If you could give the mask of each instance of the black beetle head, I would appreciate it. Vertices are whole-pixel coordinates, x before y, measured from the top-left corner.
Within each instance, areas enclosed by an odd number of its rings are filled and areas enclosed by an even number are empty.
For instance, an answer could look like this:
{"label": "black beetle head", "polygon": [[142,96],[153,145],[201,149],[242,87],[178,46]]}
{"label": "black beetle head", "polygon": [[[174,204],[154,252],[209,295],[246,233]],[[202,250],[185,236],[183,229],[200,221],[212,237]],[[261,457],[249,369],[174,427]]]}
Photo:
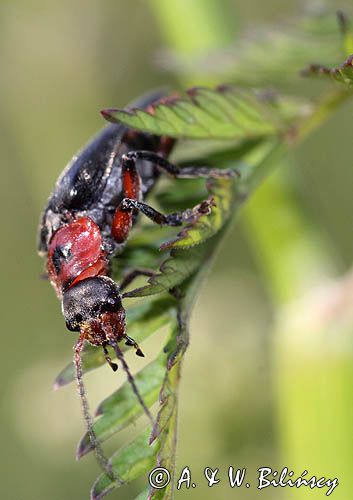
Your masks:
{"label": "black beetle head", "polygon": [[75,285],[69,288],[63,295],[62,310],[66,323],[68,329],[72,331],[80,331],[80,324],[87,323],[94,319],[98,318],[101,314],[109,312],[117,312],[122,308],[121,299],[118,286],[111,278],[104,276],[90,278],[80,281]]}

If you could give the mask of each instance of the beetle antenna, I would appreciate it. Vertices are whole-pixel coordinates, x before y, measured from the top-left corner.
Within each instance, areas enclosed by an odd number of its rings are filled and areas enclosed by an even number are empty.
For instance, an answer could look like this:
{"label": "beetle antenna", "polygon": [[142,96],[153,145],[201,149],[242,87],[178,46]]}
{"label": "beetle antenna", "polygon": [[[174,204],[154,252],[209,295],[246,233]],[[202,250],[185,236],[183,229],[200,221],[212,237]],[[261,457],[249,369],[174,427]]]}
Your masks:
{"label": "beetle antenna", "polygon": [[[105,455],[100,443],[96,436],[93,426],[93,420],[90,412],[86,389],[83,381],[82,364],[82,358],[81,354],[84,346],[84,334],[82,331],[74,349],[74,360],[76,371],[76,378],[78,390],[82,405],[82,409],[84,418],[92,447],[93,448],[98,462],[102,469],[109,477],[113,481],[117,481],[121,486],[124,482],[113,472],[112,467]],[[78,449],[77,456],[80,459],[80,453]]]}
{"label": "beetle antenna", "polygon": [[131,372],[123,354],[118,344],[115,340],[111,339],[108,341],[113,348],[118,359],[122,365],[125,372],[126,372],[127,378],[131,386],[134,393],[145,413],[151,422],[153,427],[155,423],[152,415],[150,411],[146,405],[141,395],[137,386],[134,378]]}

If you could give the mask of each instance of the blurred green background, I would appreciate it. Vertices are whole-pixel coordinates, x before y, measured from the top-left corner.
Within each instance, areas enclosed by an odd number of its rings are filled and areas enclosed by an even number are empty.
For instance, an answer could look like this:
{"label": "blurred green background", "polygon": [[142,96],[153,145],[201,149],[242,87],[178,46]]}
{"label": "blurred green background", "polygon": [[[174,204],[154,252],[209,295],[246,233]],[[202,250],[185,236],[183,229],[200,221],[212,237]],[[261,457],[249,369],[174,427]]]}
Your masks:
{"label": "blurred green background", "polygon": [[[1,262],[2,358],[0,366],[1,413],[0,497],[9,500],[68,500],[88,498],[89,489],[99,470],[92,456],[75,462],[75,446],[84,429],[77,395],[73,385],[54,394],[51,383],[59,370],[70,361],[75,336],[65,330],[58,301],[48,283],[40,278],[44,265],[36,254],[35,239],[40,210],[67,160],[104,123],[97,110],[110,106],[123,106],[146,90],[164,85],[181,86],[176,77],[157,68],[155,55],[167,46],[167,37],[159,25],[166,2],[134,0],[77,1],[0,0],[0,49],[2,68],[0,79],[1,127]],[[352,290],[351,279],[329,282],[328,277],[348,273],[352,254],[353,172],[351,166],[352,128],[352,105],[347,105],[293,154],[291,163],[284,167],[295,180],[295,205],[320,228],[320,251],[328,255],[330,271],[317,281],[321,288],[307,292],[293,304],[276,307],[277,299],[265,268],[266,264],[251,213],[261,201],[261,190],[249,204],[246,218],[234,224],[196,305],[191,325],[192,341],[185,360],[180,407],[178,470],[188,464],[199,487],[176,495],[195,498],[323,498],[326,490],[255,489],[230,490],[226,482],[227,466],[246,467],[254,479],[258,466],[291,467],[298,476],[306,469],[310,475],[337,477],[341,484],[332,495],[339,500],[353,498],[352,465],[353,419]],[[300,11],[301,1],[205,0],[204,5],[227,14],[227,32],[235,33],[262,23],[273,23]],[[92,409],[121,382],[106,366],[86,377]],[[204,486],[202,470],[207,466],[221,468],[221,483],[211,489]],[[133,498],[141,489],[141,483],[113,493],[110,498]],[[163,339],[163,331],[144,350],[153,357]],[[129,434],[114,436],[106,451],[116,450]],[[263,216],[262,229],[271,231],[278,220]],[[301,265],[299,254],[291,257],[292,271]],[[177,15],[178,0],[168,0],[169,9]],[[271,199],[269,208],[276,214],[276,200]],[[182,23],[176,25],[179,36],[183,31]]]}

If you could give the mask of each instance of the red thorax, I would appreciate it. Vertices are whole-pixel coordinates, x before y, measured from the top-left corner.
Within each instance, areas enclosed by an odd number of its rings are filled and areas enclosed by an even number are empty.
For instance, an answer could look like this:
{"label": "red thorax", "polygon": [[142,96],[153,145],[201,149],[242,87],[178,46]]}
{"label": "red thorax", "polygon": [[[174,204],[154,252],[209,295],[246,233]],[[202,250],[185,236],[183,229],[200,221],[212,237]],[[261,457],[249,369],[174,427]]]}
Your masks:
{"label": "red thorax", "polygon": [[60,298],[64,290],[83,279],[100,275],[105,275],[107,272],[107,261],[105,253],[103,249],[103,244],[101,232],[97,224],[90,217],[82,217],[60,228],[54,235],[49,245],[47,267],[49,278]]}

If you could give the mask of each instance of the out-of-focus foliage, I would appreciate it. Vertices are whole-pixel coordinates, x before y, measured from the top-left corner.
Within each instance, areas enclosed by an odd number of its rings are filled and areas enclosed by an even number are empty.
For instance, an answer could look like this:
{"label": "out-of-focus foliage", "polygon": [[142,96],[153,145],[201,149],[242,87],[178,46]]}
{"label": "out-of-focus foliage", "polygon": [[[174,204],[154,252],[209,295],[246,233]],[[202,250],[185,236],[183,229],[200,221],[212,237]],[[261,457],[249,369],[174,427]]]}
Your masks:
{"label": "out-of-focus foliage", "polygon": [[259,86],[289,84],[295,74],[302,70],[309,61],[322,60],[326,65],[334,64],[343,55],[340,44],[342,37],[342,28],[333,14],[320,6],[314,7],[295,19],[288,20],[266,26],[255,24],[244,33],[241,33],[233,44],[223,49],[208,50],[206,54],[185,57],[172,51],[160,53],[159,62],[162,68],[184,75],[197,73],[201,76],[216,78],[225,81],[234,81],[242,85],[255,85]]}

